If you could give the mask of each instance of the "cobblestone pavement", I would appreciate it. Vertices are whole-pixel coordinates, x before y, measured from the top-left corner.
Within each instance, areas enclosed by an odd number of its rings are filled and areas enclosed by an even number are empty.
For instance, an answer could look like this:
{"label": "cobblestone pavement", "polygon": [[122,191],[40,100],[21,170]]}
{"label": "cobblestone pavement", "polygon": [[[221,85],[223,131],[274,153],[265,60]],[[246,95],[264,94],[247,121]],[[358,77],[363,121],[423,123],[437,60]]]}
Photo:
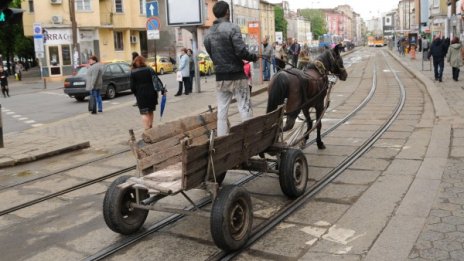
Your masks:
{"label": "cobblestone pavement", "polygon": [[[439,192],[434,202],[425,224],[414,246],[409,255],[409,259],[414,260],[464,260],[464,109],[464,77],[461,72],[460,80],[456,82],[452,80],[450,64],[445,63],[445,68],[443,82],[433,82],[438,92],[442,95],[450,108],[452,120],[451,139],[451,143],[449,146],[449,158],[444,172],[442,178]],[[414,61],[407,57],[400,58],[403,63],[420,71],[424,76],[433,81],[434,80],[433,69],[428,62],[424,62],[420,59]],[[428,71],[431,67],[432,71]]]}

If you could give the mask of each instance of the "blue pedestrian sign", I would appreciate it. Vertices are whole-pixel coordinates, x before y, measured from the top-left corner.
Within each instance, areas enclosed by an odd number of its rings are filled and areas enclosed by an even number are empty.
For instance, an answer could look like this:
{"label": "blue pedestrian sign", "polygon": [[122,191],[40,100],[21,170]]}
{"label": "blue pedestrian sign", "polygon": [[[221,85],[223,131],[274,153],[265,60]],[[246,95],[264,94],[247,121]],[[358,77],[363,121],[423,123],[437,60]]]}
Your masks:
{"label": "blue pedestrian sign", "polygon": [[156,1],[152,2],[147,2],[146,5],[146,14],[147,18],[153,17],[155,16],[159,16],[159,11],[158,2]]}

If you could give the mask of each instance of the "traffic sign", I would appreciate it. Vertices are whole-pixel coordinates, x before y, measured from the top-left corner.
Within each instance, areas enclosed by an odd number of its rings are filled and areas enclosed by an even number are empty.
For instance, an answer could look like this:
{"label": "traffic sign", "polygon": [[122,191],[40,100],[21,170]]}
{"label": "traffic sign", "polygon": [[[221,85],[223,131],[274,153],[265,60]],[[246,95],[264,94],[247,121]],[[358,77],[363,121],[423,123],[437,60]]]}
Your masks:
{"label": "traffic sign", "polygon": [[160,39],[160,34],[159,30],[148,30],[147,33],[147,39],[150,40],[156,40]]}
{"label": "traffic sign", "polygon": [[159,9],[158,2],[156,1],[152,2],[147,2],[145,8],[146,6],[146,14],[147,18],[149,18],[155,16],[159,16]]}
{"label": "traffic sign", "polygon": [[36,53],[43,52],[44,52],[44,44],[43,35],[34,35],[34,48]]}
{"label": "traffic sign", "polygon": [[152,17],[147,19],[146,26],[147,31],[152,30],[159,30],[160,28],[160,21],[159,19],[155,17]]}
{"label": "traffic sign", "polygon": [[42,35],[42,27],[41,23],[34,23],[33,26],[33,34],[36,35]]}

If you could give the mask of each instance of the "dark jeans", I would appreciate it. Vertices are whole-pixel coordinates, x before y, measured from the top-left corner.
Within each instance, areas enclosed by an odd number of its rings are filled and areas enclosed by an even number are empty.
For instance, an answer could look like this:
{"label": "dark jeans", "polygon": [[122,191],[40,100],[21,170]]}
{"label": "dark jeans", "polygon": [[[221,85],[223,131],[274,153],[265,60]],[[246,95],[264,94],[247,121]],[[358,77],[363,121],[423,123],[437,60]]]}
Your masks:
{"label": "dark jeans", "polygon": [[444,59],[435,59],[434,57],[433,61],[434,71],[435,80],[439,80],[441,81],[442,79],[444,67]]}
{"label": "dark jeans", "polygon": [[460,69],[457,67],[452,67],[452,71],[453,79],[456,81],[458,81],[459,73],[460,73]]}
{"label": "dark jeans", "polygon": [[98,110],[98,112],[102,112],[102,98],[100,93],[100,89],[95,89],[90,91],[90,95],[95,97],[96,99],[96,103]]}
{"label": "dark jeans", "polygon": [[188,77],[183,77],[182,79],[184,80],[181,82],[179,82],[179,88],[177,94],[182,94],[182,91],[184,85],[185,93],[186,94],[188,94],[192,92],[192,84],[190,80],[190,79],[189,75]]}

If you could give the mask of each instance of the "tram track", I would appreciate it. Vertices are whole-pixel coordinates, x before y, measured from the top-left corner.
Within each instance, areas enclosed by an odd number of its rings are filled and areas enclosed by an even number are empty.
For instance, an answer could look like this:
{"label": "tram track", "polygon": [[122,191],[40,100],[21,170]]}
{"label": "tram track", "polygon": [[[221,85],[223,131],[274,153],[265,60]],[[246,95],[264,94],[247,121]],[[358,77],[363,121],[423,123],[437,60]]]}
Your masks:
{"label": "tram track", "polygon": [[[169,225],[181,220],[186,215],[174,214],[166,218],[159,221],[143,231],[127,238],[117,243],[107,247],[88,257],[84,260],[102,260],[135,243],[154,233],[159,231]],[[357,159],[355,153],[353,153],[354,156],[350,156],[343,162],[343,166],[339,167],[335,177],[333,173],[331,178],[328,174],[325,179],[320,181],[304,194],[300,200],[294,201],[283,211],[279,211],[279,216],[291,210],[292,212],[326,186]],[[377,88],[377,81],[376,77],[377,71],[375,64],[374,67],[371,87],[368,94],[360,104],[343,118],[321,134],[323,137],[327,135],[354,116],[358,112],[367,105],[374,95]],[[243,185],[261,176],[260,175],[250,175],[232,184],[238,186]],[[195,203],[197,207],[203,207],[211,203],[210,197],[206,197]],[[223,253],[224,252],[220,252],[210,258],[213,260],[221,259],[228,256]],[[263,236],[254,232],[249,241],[250,244]],[[315,141],[315,137],[305,145],[305,148],[314,143]],[[371,147],[367,147],[359,153],[359,157]],[[255,231],[257,232],[261,231],[261,225],[259,225]],[[271,228],[281,221],[272,222]],[[185,209],[186,210],[193,211],[193,206]],[[378,138],[382,133],[379,133],[376,137]],[[374,139],[369,145],[376,141]]]}
{"label": "tram track", "polygon": [[[208,260],[230,260],[237,256],[243,252],[269,232],[293,213],[316,195],[355,162],[370,149],[375,142],[382,136],[395,121],[398,117],[404,106],[406,97],[406,93],[405,88],[398,76],[389,63],[385,60],[387,65],[394,76],[400,88],[400,98],[395,108],[388,119],[359,147],[350,155],[327,174],[301,196],[282,208],[272,217],[258,225],[252,232],[246,244],[240,249],[236,251],[227,253],[223,251],[218,252],[210,257]],[[384,52],[381,53],[385,56]],[[375,83],[376,79],[372,82]]]}

